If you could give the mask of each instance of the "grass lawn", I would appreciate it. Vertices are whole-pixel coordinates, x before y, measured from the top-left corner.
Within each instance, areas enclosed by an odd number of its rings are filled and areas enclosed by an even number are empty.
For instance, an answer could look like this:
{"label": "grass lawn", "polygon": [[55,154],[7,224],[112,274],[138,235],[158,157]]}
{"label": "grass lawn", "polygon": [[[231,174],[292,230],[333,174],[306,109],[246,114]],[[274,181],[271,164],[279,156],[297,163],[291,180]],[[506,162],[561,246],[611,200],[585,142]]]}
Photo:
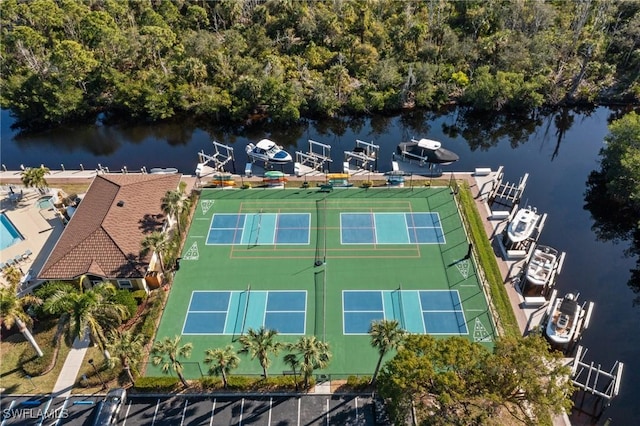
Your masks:
{"label": "grass lawn", "polygon": [[[22,394],[47,393],[52,391],[70,348],[62,338],[54,369],[42,376],[34,376],[29,380],[21,368],[19,360],[25,350],[34,351],[20,332],[16,332],[0,342],[0,387],[3,388],[3,393]],[[34,336],[44,353],[50,353],[53,349],[52,342],[57,326],[57,320],[41,323],[34,330]]]}

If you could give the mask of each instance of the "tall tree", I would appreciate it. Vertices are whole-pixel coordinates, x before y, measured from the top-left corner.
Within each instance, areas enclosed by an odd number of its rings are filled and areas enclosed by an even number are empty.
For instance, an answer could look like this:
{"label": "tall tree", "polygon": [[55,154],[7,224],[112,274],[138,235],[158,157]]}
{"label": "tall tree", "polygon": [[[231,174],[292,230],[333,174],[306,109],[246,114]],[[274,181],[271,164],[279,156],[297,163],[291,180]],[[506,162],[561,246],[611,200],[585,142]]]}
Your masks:
{"label": "tall tree", "polygon": [[43,356],[43,352],[35,340],[29,329],[33,322],[32,318],[24,311],[25,307],[31,305],[38,305],[42,304],[42,300],[36,296],[28,294],[23,296],[18,296],[18,287],[21,276],[20,270],[12,266],[3,272],[9,285],[0,289],[0,323],[4,324],[8,329],[16,325],[20,331],[31,345],[39,356]]}
{"label": "tall tree", "polygon": [[107,340],[106,336],[108,332],[122,323],[128,316],[127,308],[121,304],[114,302],[113,298],[116,292],[115,287],[110,283],[102,283],[83,293],[78,293],[76,289],[62,288],[47,299],[44,303],[43,307],[46,312],[61,315],[65,314],[69,316],[71,321],[69,332],[73,338],[82,339],[87,331],[93,343],[98,345],[104,351]]}
{"label": "tall tree", "polygon": [[165,270],[162,258],[170,242],[169,241],[166,234],[161,231],[155,231],[145,237],[141,242],[141,255],[144,256],[150,252],[153,252],[157,255],[161,270],[164,274]]}
{"label": "tall tree", "polygon": [[118,361],[121,364],[127,375],[130,382],[135,386],[135,380],[132,370],[137,371],[138,365],[144,354],[144,336],[141,334],[134,334],[131,330],[123,332],[116,330],[112,330],[109,334],[107,349],[112,356],[109,360],[109,367],[113,368]]}
{"label": "tall tree", "polygon": [[191,355],[193,346],[191,343],[187,343],[181,346],[181,336],[175,336],[174,338],[166,337],[161,341],[155,341],[152,352],[153,356],[152,361],[153,365],[162,365],[162,371],[166,374],[171,370],[175,371],[184,387],[187,388],[188,384],[183,374],[183,366],[179,359],[180,357],[188,359]]}
{"label": "tall tree", "polygon": [[397,320],[380,320],[372,323],[369,332],[371,339],[371,346],[378,351],[379,357],[371,380],[371,384],[375,384],[383,358],[389,351],[396,349],[401,346],[407,334],[406,331],[402,330]]}
{"label": "tall tree", "polygon": [[239,365],[240,359],[237,355],[232,345],[228,345],[223,348],[208,349],[205,353],[205,358],[204,360],[205,364],[213,364],[209,370],[209,374],[221,375],[222,377],[224,389],[228,387],[228,374]]}
{"label": "tall tree", "polygon": [[263,370],[263,376],[267,379],[267,370],[271,363],[269,356],[272,354],[277,355],[283,346],[282,343],[276,341],[275,338],[278,333],[276,330],[271,329],[267,329],[263,326],[257,331],[251,328],[247,332],[239,338],[242,348],[239,352],[245,354],[249,354],[252,359],[258,358],[258,360]]}
{"label": "tall tree", "polygon": [[300,358],[300,366],[303,374],[304,386],[306,389],[309,384],[309,379],[315,369],[322,369],[327,367],[331,358],[331,354],[329,344],[319,340],[314,336],[303,336],[296,342],[286,347]]}

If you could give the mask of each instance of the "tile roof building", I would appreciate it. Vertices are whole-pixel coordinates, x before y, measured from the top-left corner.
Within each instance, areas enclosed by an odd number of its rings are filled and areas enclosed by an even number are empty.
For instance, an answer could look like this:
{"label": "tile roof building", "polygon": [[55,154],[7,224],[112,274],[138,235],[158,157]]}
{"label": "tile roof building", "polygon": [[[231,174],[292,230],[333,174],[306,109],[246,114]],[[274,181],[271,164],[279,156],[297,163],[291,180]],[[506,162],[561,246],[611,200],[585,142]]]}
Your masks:
{"label": "tile roof building", "polygon": [[122,288],[147,288],[144,279],[153,253],[141,256],[141,241],[151,232],[163,229],[166,219],[161,207],[163,197],[169,191],[177,189],[181,178],[180,174],[104,174],[96,177],[72,217],[39,273],[38,279],[47,280],[73,280],[85,275],[92,281],[110,280]]}

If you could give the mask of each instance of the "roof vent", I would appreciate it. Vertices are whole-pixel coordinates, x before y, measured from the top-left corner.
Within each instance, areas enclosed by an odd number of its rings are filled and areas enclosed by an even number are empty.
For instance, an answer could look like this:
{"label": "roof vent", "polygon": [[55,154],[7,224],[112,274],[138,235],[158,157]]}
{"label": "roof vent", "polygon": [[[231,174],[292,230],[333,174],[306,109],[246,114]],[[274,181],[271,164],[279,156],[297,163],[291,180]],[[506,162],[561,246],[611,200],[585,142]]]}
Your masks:
{"label": "roof vent", "polygon": [[119,200],[117,203],[118,208],[119,207],[123,207],[125,203],[124,202],[123,200]]}

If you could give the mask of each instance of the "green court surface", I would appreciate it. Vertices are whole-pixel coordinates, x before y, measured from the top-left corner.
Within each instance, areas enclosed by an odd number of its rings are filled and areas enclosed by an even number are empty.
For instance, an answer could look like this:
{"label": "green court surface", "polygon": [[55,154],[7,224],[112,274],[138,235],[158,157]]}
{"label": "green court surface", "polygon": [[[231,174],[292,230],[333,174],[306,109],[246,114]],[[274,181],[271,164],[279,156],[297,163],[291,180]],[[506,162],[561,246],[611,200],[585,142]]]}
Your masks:
{"label": "green court surface", "polygon": [[[327,194],[314,189],[203,190],[183,249],[181,267],[176,274],[156,338],[181,335],[183,343],[192,342],[193,352],[184,369],[187,378],[197,378],[209,368],[203,362],[205,350],[232,344],[239,348],[238,337],[249,328],[267,327],[279,330],[278,340],[293,343],[304,333],[328,342],[333,356],[328,368],[317,373],[337,377],[372,374],[377,360],[377,351],[371,347],[367,331],[371,321],[384,318],[395,319],[410,333],[428,333],[439,336],[459,335],[491,348],[495,337],[495,329],[473,261],[466,258],[469,244],[450,188],[339,189]],[[260,374],[259,362],[242,355],[240,367],[231,374]],[[268,373],[276,375],[291,369],[282,363],[282,353],[274,358]],[[148,368],[147,375],[158,375],[158,368]]]}

